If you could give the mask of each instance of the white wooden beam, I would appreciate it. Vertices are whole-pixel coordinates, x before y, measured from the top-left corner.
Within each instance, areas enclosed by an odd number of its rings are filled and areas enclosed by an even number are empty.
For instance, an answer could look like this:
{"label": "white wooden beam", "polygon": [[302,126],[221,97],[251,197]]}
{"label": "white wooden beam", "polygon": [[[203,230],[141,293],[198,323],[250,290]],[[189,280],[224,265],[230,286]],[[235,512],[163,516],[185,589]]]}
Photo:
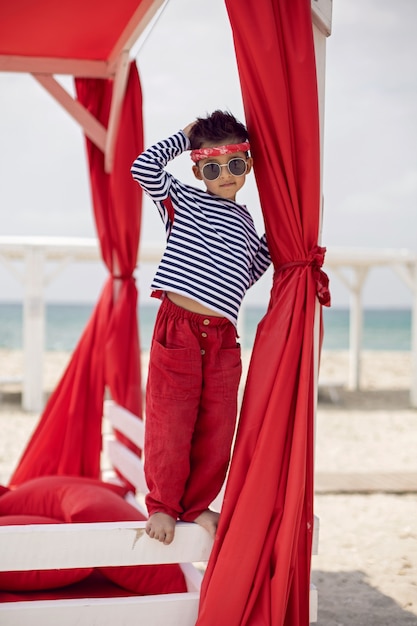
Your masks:
{"label": "white wooden beam", "polygon": [[106,452],[112,466],[117,467],[119,471],[140,493],[147,493],[148,489],[143,472],[143,461],[138,455],[129,449],[116,439],[111,439],[106,442]]}
{"label": "white wooden beam", "polygon": [[0,550],[1,556],[0,571],[25,571],[35,569],[43,570],[48,569],[115,566],[159,563],[159,564],[208,561],[213,542],[207,531],[197,524],[181,522],[176,523],[175,538],[171,544],[165,545],[148,537],[145,531],[146,522],[131,521],[129,522],[116,522],[5,526],[0,527]]}
{"label": "white wooden beam", "polygon": [[329,36],[331,34],[332,14],[332,0],[311,0],[312,18],[313,23],[325,36]]}
{"label": "white wooden beam", "polygon": [[104,404],[104,415],[107,418],[113,429],[128,437],[134,444],[143,449],[144,445],[144,421],[131,413],[131,412],[117,404],[111,400],[106,400]]}
{"label": "white wooden beam", "polygon": [[24,344],[22,405],[24,410],[40,412],[43,407],[43,367],[45,324],[44,281],[45,254],[43,248],[27,247],[25,255],[25,285],[23,315],[23,344]]}
{"label": "white wooden beam", "polygon": [[130,50],[144,31],[162,5],[164,4],[165,0],[143,0],[140,4],[122,33],[112,51],[109,57],[109,61],[115,75],[110,113],[106,139],[105,151],[105,170],[108,174],[112,171],[114,160],[114,155],[116,142],[120,119],[121,110],[125,94],[128,77],[129,67],[129,54]]}
{"label": "white wooden beam", "polygon": [[410,403],[413,408],[417,408],[417,261],[414,266],[413,275],[413,280],[414,284],[412,289],[413,295],[412,317],[411,328],[411,356],[412,360],[411,367],[411,384]]}
{"label": "white wooden beam", "polygon": [[110,62],[116,62],[121,53],[126,50],[130,50],[140,36],[146,28],[158,10],[164,3],[165,0],[142,0],[135,12],[126,26],[110,54],[109,59]]}
{"label": "white wooden beam", "polygon": [[417,261],[413,263],[412,262],[403,264],[399,260],[398,264],[393,264],[393,269],[406,285],[413,293],[417,291],[416,279],[417,265]]}
{"label": "white wooden beam", "polygon": [[[324,135],[324,114],[325,92],[326,42],[328,33],[324,32],[314,20],[314,2],[312,6],[314,47],[316,68],[319,117],[320,147],[320,203],[319,220],[317,236],[317,242],[320,246],[321,238],[323,215],[323,157]],[[319,361],[320,330],[320,310],[321,306],[317,298],[316,300],[314,319],[314,359],[313,363],[314,373],[314,432],[316,428],[316,422],[318,395]]]}
{"label": "white wooden beam", "polygon": [[351,292],[351,303],[350,312],[351,316],[349,329],[350,333],[350,354],[349,375],[348,388],[355,390],[360,390],[361,368],[361,353],[363,329],[363,312],[362,297],[363,285],[368,274],[368,268],[354,268],[355,282],[355,287]]}
{"label": "white wooden beam", "polygon": [[68,75],[95,78],[106,78],[113,75],[114,70],[110,64],[104,60],[76,59],[61,58],[39,57],[16,56],[0,55],[0,71],[34,73],[51,74]]}
{"label": "white wooden beam", "polygon": [[[115,626],[137,626],[138,624],[152,626],[174,626],[195,624],[198,614],[199,592],[189,592],[176,594],[166,594],[149,596],[90,598],[17,602],[8,602],[0,604],[0,621],[5,626],[26,626],[30,624],[37,626],[75,626]],[[317,589],[311,584],[310,589],[310,623],[317,621]]]}
{"label": "white wooden beam", "polygon": [[72,118],[81,125],[86,135],[105,153],[106,144],[106,129],[81,103],[76,100],[56,81],[52,75],[44,74],[33,74],[34,78],[40,83],[61,106],[63,106]]}
{"label": "white wooden beam", "polygon": [[0,623],[4,626],[26,626],[30,624],[34,626],[81,626],[132,626],[142,625],[155,626],[174,626],[195,624],[198,614],[199,592],[128,597],[84,598],[68,600],[53,600],[18,602],[8,602],[0,604]]}
{"label": "white wooden beam", "polygon": [[118,60],[116,72],[113,85],[112,99],[105,145],[105,170],[108,174],[112,170],[114,159],[114,153],[119,126],[120,116],[127,85],[130,64],[129,61],[129,50],[125,50],[120,55]]}

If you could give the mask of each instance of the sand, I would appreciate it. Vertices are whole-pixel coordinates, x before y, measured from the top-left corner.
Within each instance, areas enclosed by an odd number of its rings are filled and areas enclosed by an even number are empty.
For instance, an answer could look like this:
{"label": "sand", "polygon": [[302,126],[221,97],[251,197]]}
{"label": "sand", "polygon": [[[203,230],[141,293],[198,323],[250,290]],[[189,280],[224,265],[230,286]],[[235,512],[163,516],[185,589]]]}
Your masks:
{"label": "sand", "polygon": [[[348,356],[346,352],[325,352],[322,357],[320,378],[327,383],[320,391],[316,427],[316,480],[315,513],[320,518],[319,553],[312,559],[313,579],[318,589],[319,607],[318,626],[417,626],[417,410],[409,408],[410,353],[368,352],[363,353],[362,390],[355,393],[347,389]],[[0,483],[6,483],[38,418],[37,414],[26,413],[21,410],[19,384],[0,387]],[[59,379],[69,357],[68,353],[46,353],[45,358],[45,391],[50,391]],[[22,354],[17,351],[0,350],[0,377],[21,375]],[[329,388],[336,393],[336,402],[330,400],[328,383],[335,383]]]}

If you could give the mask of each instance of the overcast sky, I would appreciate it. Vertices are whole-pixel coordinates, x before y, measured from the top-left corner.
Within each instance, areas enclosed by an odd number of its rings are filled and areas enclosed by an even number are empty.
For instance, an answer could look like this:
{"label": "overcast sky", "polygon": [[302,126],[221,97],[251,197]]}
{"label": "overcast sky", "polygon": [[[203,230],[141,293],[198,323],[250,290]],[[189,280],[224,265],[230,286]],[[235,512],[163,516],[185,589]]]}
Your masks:
{"label": "overcast sky", "polygon": [[[332,34],[327,41],[324,177],[325,207],[322,244],[329,248],[341,246],[381,248],[407,248],[417,252],[417,79],[416,0],[334,0]],[[79,127],[31,76],[3,73],[0,79],[0,235],[95,236],[92,216],[83,137]],[[243,120],[243,110],[230,30],[223,2],[219,0],[171,0],[136,55],[144,96],[145,141],[147,145],[175,132],[196,117],[218,108],[229,109]],[[91,265],[68,268],[52,281],[46,293],[48,300],[95,300],[106,276],[100,265]],[[411,304],[411,293],[390,270],[374,270],[366,284],[365,301],[366,305]],[[163,242],[163,228],[152,205],[145,202],[142,235],[148,241]],[[0,265],[0,300],[19,300],[23,289],[9,271]],[[259,232],[264,232],[255,186],[252,180],[237,198],[247,204],[254,215]],[[344,306],[348,301],[348,291],[331,275],[334,306]],[[190,161],[184,154],[170,169],[191,183]],[[270,275],[252,291],[249,301],[266,301],[270,285]],[[150,272],[143,270],[140,282],[142,300],[147,299]],[[65,85],[72,89],[71,81],[65,78]]]}

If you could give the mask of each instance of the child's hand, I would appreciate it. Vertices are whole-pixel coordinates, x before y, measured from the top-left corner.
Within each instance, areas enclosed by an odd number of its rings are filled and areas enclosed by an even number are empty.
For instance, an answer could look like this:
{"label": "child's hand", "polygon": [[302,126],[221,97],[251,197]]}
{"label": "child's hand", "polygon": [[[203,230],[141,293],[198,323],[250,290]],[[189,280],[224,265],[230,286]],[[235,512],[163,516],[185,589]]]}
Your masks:
{"label": "child's hand", "polygon": [[183,130],[184,134],[189,138],[191,130],[195,124],[196,122],[194,121],[186,126]]}

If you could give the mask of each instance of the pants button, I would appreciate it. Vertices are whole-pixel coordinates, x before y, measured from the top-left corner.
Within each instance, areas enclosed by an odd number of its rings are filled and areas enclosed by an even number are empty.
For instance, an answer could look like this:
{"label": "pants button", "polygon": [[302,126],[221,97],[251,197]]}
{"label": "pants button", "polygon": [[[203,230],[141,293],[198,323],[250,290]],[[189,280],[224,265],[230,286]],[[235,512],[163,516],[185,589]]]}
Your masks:
{"label": "pants button", "polygon": [[210,324],[210,320],[208,319],[204,319],[202,323],[204,324],[202,325],[208,326]]}
{"label": "pants button", "polygon": [[201,349],[201,355],[205,355],[205,350],[203,349]]}
{"label": "pants button", "polygon": [[202,332],[201,335],[204,339],[205,338],[208,336],[206,332]]}

